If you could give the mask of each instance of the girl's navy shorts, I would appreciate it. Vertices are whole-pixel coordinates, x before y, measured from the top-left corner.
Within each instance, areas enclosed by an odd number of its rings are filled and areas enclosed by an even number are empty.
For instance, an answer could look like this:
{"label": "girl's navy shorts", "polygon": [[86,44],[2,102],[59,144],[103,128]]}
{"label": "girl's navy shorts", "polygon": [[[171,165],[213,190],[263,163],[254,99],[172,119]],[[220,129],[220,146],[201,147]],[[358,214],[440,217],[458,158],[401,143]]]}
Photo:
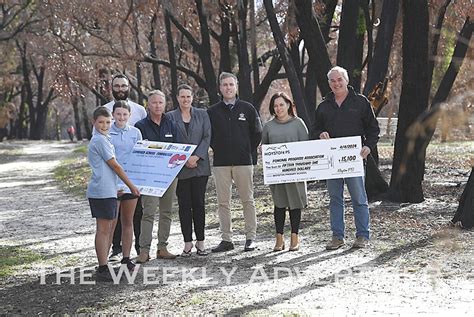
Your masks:
{"label": "girl's navy shorts", "polygon": [[117,210],[117,198],[105,198],[101,199],[93,198],[89,198],[89,202],[92,215],[93,218],[109,219],[111,220],[117,218],[118,213]]}

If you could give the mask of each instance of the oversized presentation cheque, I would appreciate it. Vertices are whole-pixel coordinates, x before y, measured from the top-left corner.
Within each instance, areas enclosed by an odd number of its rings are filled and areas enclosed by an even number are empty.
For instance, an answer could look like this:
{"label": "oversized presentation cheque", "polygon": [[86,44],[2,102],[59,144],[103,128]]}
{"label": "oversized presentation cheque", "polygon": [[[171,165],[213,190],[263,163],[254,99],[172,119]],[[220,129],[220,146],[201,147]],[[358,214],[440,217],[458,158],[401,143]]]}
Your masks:
{"label": "oversized presentation cheque", "polygon": [[[131,181],[140,190],[141,194],[146,195],[162,197],[165,192],[194,151],[196,145],[146,141],[138,141],[133,148],[132,152],[128,156],[122,166]],[[119,189],[123,189],[126,192],[130,193],[129,189],[123,182],[119,181]]]}
{"label": "oversized presentation cheque", "polygon": [[264,180],[264,184],[274,184],[327,179],[364,176],[364,170],[363,159],[360,155],[361,147],[361,137],[346,137],[323,140],[319,140],[272,144],[266,144],[262,145],[262,153]]}

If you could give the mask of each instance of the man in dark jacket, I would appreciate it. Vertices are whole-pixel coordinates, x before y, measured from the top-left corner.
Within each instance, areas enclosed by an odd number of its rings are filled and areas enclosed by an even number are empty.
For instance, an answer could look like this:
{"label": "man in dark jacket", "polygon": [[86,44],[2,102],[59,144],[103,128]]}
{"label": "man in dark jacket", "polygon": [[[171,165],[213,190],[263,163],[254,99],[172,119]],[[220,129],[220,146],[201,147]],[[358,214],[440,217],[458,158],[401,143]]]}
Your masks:
{"label": "man in dark jacket", "polygon": [[211,147],[214,153],[213,162],[218,204],[218,211],[222,241],[212,252],[221,252],[233,249],[231,215],[230,209],[232,181],[236,184],[243,207],[246,239],[244,250],[251,251],[255,249],[256,227],[256,216],[253,192],[253,167],[257,162],[257,147],[261,140],[262,127],[259,116],[255,108],[250,103],[240,100],[237,96],[238,80],[234,74],[223,72],[219,77],[220,91],[222,95],[222,101],[210,107],[208,111],[212,128]]}
{"label": "man in dark jacket", "polygon": [[[143,213],[141,222],[140,247],[140,253],[136,261],[138,263],[144,263],[150,259],[149,252],[151,246],[154,216],[159,205],[159,217],[157,258],[168,259],[173,259],[177,257],[167,250],[168,239],[170,233],[172,204],[176,189],[177,179],[175,179],[161,198],[153,196],[142,195]],[[137,122],[135,125],[141,132],[144,140],[175,143],[177,142],[177,130],[174,121],[164,114],[166,105],[165,96],[160,90],[154,90],[148,94],[148,107],[149,113],[147,117]]]}
{"label": "man in dark jacket", "polygon": [[[356,93],[352,87],[348,85],[348,74],[344,68],[336,66],[329,71],[327,75],[332,92],[327,95],[317,108],[312,134],[313,138],[325,139],[352,136],[361,136],[363,145],[360,155],[365,159],[375,147],[378,141],[379,127],[373,111],[369,102],[364,96]],[[326,249],[331,250],[337,249],[344,245],[344,201],[343,192],[345,183],[350,193],[352,202],[356,227],[356,239],[353,244],[353,248],[363,248],[367,246],[369,239],[369,213],[367,196],[364,183],[364,177],[348,177],[350,178],[331,179],[327,180],[327,186],[330,197],[330,219],[333,236],[331,241],[326,245]]]}

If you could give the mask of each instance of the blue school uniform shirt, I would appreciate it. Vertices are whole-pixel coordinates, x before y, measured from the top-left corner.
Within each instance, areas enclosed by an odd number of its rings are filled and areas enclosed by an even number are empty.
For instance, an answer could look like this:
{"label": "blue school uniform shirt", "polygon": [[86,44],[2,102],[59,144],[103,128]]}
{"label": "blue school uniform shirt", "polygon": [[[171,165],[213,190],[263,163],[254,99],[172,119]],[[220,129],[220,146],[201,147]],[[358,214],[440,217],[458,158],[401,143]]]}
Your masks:
{"label": "blue school uniform shirt", "polygon": [[111,142],[115,149],[115,153],[117,162],[123,167],[123,163],[127,161],[127,157],[131,152],[134,146],[137,141],[142,140],[142,135],[139,129],[134,127],[127,124],[124,128],[118,128],[114,122],[111,126],[109,133],[111,138]]}
{"label": "blue school uniform shirt", "polygon": [[88,185],[86,194],[87,198],[94,198],[98,199],[109,198],[117,198],[117,187],[118,177],[113,170],[106,162],[107,161],[115,157],[115,151],[109,136],[104,135],[94,130],[93,135],[88,147],[88,161],[92,171],[91,179]]}

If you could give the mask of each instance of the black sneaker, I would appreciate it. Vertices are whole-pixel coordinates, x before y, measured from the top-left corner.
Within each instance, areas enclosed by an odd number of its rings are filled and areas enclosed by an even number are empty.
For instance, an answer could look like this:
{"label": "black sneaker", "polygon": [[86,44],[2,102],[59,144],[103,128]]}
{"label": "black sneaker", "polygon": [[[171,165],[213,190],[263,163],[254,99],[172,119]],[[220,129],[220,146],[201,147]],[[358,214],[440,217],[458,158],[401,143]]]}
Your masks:
{"label": "black sneaker", "polygon": [[122,259],[121,264],[122,264],[126,265],[128,270],[131,272],[133,272],[136,268],[136,264],[132,260],[128,259],[128,261],[124,262]]}
{"label": "black sneaker", "polygon": [[255,250],[256,247],[255,242],[254,240],[248,239],[247,239],[245,243],[244,250],[245,251],[251,251]]}
{"label": "black sneaker", "polygon": [[108,267],[107,269],[101,272],[97,269],[96,272],[96,281],[101,282],[113,282],[113,279],[110,273],[110,269]]}
{"label": "black sneaker", "polygon": [[218,246],[212,249],[211,251],[216,253],[218,252],[222,252],[229,251],[234,249],[234,245],[232,242],[226,241],[221,241]]}

